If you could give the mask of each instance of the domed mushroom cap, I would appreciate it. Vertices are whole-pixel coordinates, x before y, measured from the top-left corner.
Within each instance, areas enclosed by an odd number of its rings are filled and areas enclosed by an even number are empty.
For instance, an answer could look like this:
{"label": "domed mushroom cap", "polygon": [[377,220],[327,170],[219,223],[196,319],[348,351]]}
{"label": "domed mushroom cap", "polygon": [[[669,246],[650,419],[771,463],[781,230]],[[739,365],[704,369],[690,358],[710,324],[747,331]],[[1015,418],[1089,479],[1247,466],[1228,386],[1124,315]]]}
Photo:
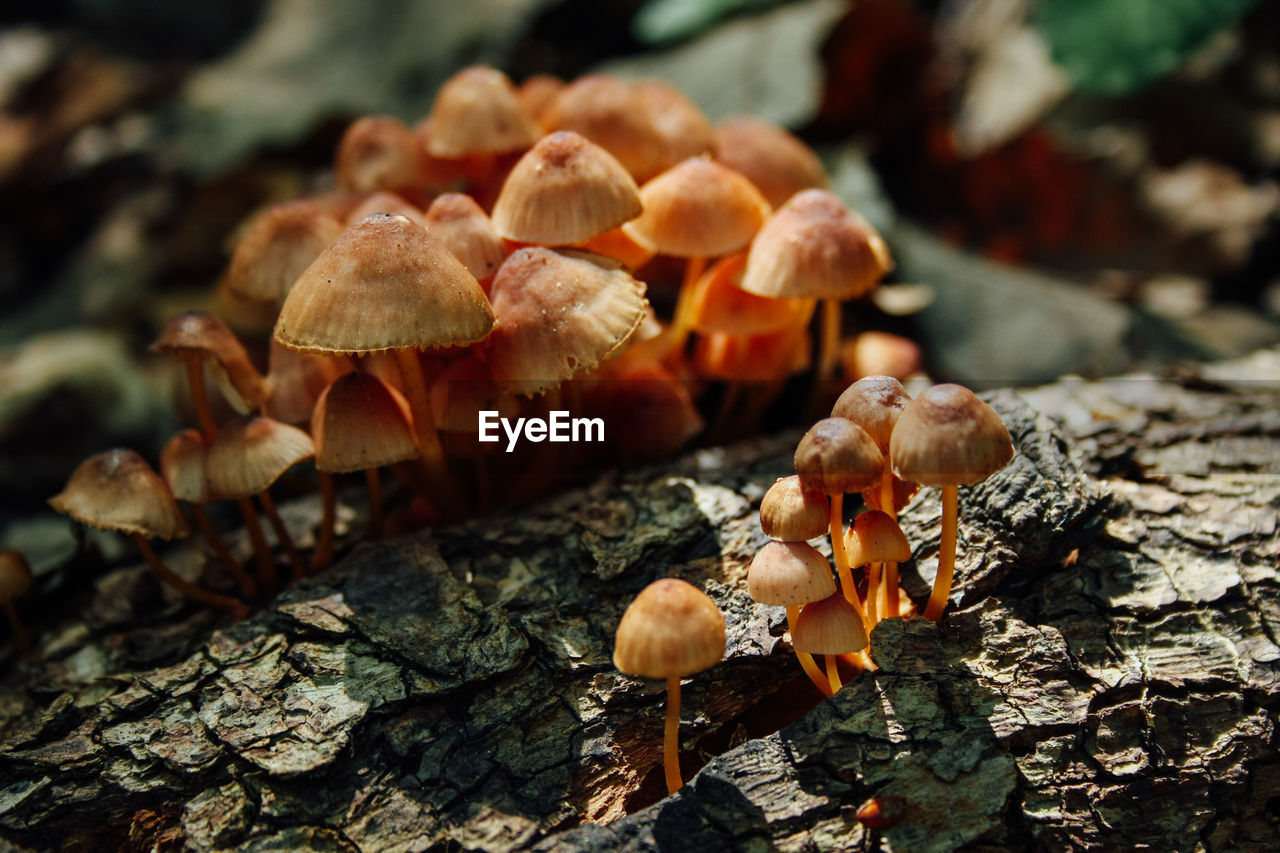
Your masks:
{"label": "domed mushroom cap", "polygon": [[762,500],[760,512],[761,524],[764,533],[772,539],[792,542],[809,540],[826,534],[829,529],[829,503],[823,491],[804,488],[796,474],[776,481],[769,489]]}
{"label": "domed mushroom cap", "polygon": [[660,170],[669,168],[684,160],[712,152],[715,131],[711,123],[696,104],[677,88],[658,78],[634,80],[630,85],[641,110],[647,114],[656,134],[660,157],[657,164]]}
{"label": "domed mushroom cap", "polygon": [[543,122],[548,131],[570,130],[590,140],[611,153],[638,182],[646,180],[664,170],[662,141],[647,111],[633,86],[619,79],[603,73],[581,76],[563,88],[544,112]]}
{"label": "domed mushroom cap", "polygon": [[400,393],[375,376],[353,371],[338,378],[321,393],[312,416],[311,430],[318,470],[339,473],[375,468],[414,458],[420,455],[413,436],[409,405]]}
{"label": "domed mushroom cap", "polygon": [[314,260],[343,230],[343,223],[325,206],[314,200],[298,200],[272,206],[254,219],[237,244],[229,265],[225,283],[227,290],[238,297],[256,303],[279,306],[299,276]]}
{"label": "domed mushroom cap", "polygon": [[411,186],[417,181],[419,170],[418,144],[413,132],[398,119],[390,116],[367,116],[356,120],[346,130],[339,144],[335,158],[335,173],[338,186],[345,191],[358,193]]}
{"label": "domed mushroom cap", "polygon": [[206,467],[207,451],[201,431],[193,429],[185,429],[175,434],[166,444],[160,456],[160,472],[176,499],[201,504],[209,501]]}
{"label": "domed mushroom cap", "polygon": [[910,559],[912,553],[908,540],[896,521],[884,512],[876,510],[868,510],[859,514],[846,534],[846,548],[851,566],[859,566],[877,562],[903,562]]}
{"label": "domed mushroom cap", "polygon": [[49,500],[50,506],[81,523],[102,529],[165,539],[180,538],[188,534],[187,523],[167,485],[139,454],[129,449],[113,449],[89,457],[76,468],[63,491]]}
{"label": "domed mushroom cap", "polygon": [[269,395],[269,388],[264,379],[253,366],[244,347],[235,335],[218,316],[208,311],[194,310],[175,315],[163,328],[160,335],[149,347],[153,352],[178,357],[198,355],[213,369],[214,377],[225,390],[233,391],[232,402],[242,404],[244,408],[256,407]]}
{"label": "domed mushroom cap", "polygon": [[926,389],[904,410],[893,432],[890,450],[890,461],[894,474],[902,479],[930,486],[965,485],[979,482],[1006,465],[1013,458],[1014,450],[1008,430],[998,415],[967,388],[952,384],[941,384]]}
{"label": "domed mushroom cap", "polygon": [[608,151],[574,132],[555,132],[543,138],[519,160],[506,179],[493,210],[494,226],[501,235],[513,241],[547,245],[562,245],[584,241],[609,231],[641,214],[640,194],[634,179]]}
{"label": "domed mushroom cap", "polygon": [[841,594],[834,594],[827,598],[804,606],[792,629],[793,646],[798,650],[814,654],[845,654],[865,649],[869,641],[864,625],[851,604]]}
{"label": "domed mushroom cap", "polygon": [[794,456],[794,462],[800,481],[806,488],[817,489],[829,495],[858,492],[879,482],[883,476],[885,460],[874,441],[866,431],[846,418],[826,418],[815,423],[800,441]]}
{"label": "domed mushroom cap", "polygon": [[823,599],[836,593],[837,589],[830,564],[822,554],[805,542],[770,541],[757,553],[750,566],[748,576],[748,591],[753,600],[765,604],[784,606],[796,606]]}
{"label": "domed mushroom cap", "polygon": [[20,597],[27,592],[33,581],[31,570],[28,562],[22,553],[13,549],[0,550],[0,603],[10,602]]}
{"label": "domed mushroom cap", "polygon": [[494,379],[521,394],[533,395],[554,387],[573,376],[591,369],[622,347],[643,320],[646,304],[643,285],[616,262],[596,255],[528,247],[514,253],[502,264],[491,286],[493,305],[500,322],[487,344]]}
{"label": "domed mushroom cap", "polygon": [[359,354],[399,348],[430,348],[469,344],[486,337],[495,322],[493,312],[478,282],[441,242],[404,216],[375,214],[348,228],[302,275],[284,302],[275,330],[275,337],[284,347],[305,352]]}
{"label": "domed mushroom cap", "polygon": [[517,95],[523,109],[539,126],[545,126],[545,116],[558,95],[567,85],[561,78],[548,74],[536,74],[524,80],[517,88]]}
{"label": "domed mushroom cap", "polygon": [[461,70],[443,84],[438,92],[427,120],[431,128],[426,150],[435,157],[458,159],[473,154],[495,154],[519,150],[533,145],[541,134],[541,129],[525,111],[511,81],[500,71],[490,67],[476,66]]}
{"label": "domed mushroom cap", "polygon": [[809,147],[782,127],[755,116],[736,116],[724,120],[716,126],[714,134],[714,150],[716,159],[747,177],[775,208],[782,205],[795,194],[806,189],[827,187],[829,182],[820,160]]}
{"label": "domed mushroom cap", "polygon": [[832,407],[832,417],[843,417],[856,423],[868,432],[883,454],[887,456],[894,427],[903,411],[912,400],[900,382],[891,376],[868,376],[859,379],[846,388]]}
{"label": "domed mushroom cap", "polygon": [[457,193],[447,193],[437,197],[429,207],[423,221],[424,227],[454,254],[477,280],[482,281],[493,276],[507,253],[506,246],[490,220],[478,203],[468,195]]}
{"label": "domed mushroom cap", "polygon": [[707,595],[686,581],[665,577],[646,586],[624,613],[617,630],[613,663],[620,671],[637,676],[656,678],[681,677],[710,668],[723,657],[726,641],[724,617]]}
{"label": "domed mushroom cap", "polygon": [[844,300],[868,293],[892,267],[892,261],[883,239],[862,217],[850,210],[829,191],[813,189],[798,193],[769,217],[752,244],[741,287],[749,292],[768,297],[801,297]]}
{"label": "domed mushroom cap", "polygon": [[308,434],[296,427],[264,417],[241,417],[234,420],[219,432],[208,452],[206,466],[211,494],[221,498],[236,499],[249,497],[265,490],[293,465],[314,455],[314,445]]}
{"label": "domed mushroom cap", "polygon": [[623,228],[640,244],[658,253],[678,257],[714,257],[742,249],[749,244],[771,212],[768,202],[746,178],[723,165],[704,157],[687,159],[650,180],[639,190],[644,211]]}

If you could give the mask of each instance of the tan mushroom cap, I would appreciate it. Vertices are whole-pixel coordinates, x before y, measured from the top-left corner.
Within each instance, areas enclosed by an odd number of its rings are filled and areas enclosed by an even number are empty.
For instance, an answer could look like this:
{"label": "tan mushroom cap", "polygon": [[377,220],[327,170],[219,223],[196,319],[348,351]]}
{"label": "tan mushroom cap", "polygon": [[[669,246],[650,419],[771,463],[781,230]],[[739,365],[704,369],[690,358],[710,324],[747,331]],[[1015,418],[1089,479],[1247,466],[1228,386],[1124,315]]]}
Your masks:
{"label": "tan mushroom cap", "polygon": [[752,116],[734,116],[721,121],[714,129],[714,150],[716,159],[747,177],[776,209],[797,193],[809,188],[827,188],[829,180],[820,160],[808,146],[783,128],[764,119]]}
{"label": "tan mushroom cap", "polygon": [[283,347],[273,336],[268,343],[268,381],[271,391],[270,397],[263,403],[262,413],[281,422],[297,424],[309,422],[316,402],[323,390],[344,371],[340,361],[326,356],[300,352]]}
{"label": "tan mushroom cap", "polygon": [[761,228],[752,245],[742,284],[743,290],[769,297],[800,297],[843,300],[857,297],[870,291],[893,266],[887,247],[878,233],[860,216],[847,208],[836,196],[825,190],[814,189],[800,192],[778,209]]}
{"label": "tan mushroom cap", "polygon": [[691,327],[702,334],[721,333],[739,335],[758,335],[775,333],[807,325],[816,304],[813,300],[795,299],[772,299],[745,292],[739,286],[746,264],[747,252],[738,252],[721,258],[704,273],[695,291],[696,296],[690,303]]}
{"label": "tan mushroom cap", "polygon": [[541,134],[541,129],[525,110],[512,83],[506,75],[493,67],[475,66],[459,71],[441,86],[427,119],[431,128],[426,147],[431,156],[454,159],[476,154],[496,154],[520,150],[533,145]]}
{"label": "tan mushroom cap", "polygon": [[624,613],[617,630],[613,663],[621,672],[651,678],[683,677],[711,667],[723,657],[726,641],[724,617],[711,599],[704,593],[684,580],[665,577],[646,586]]}
{"label": "tan mushroom cap", "polygon": [[414,440],[408,403],[399,392],[375,376],[353,371],[341,376],[325,389],[317,403],[310,423],[317,470],[340,473],[376,468],[414,458],[420,455]]}
{"label": "tan mushroom cap", "polygon": [[568,378],[590,370],[620,349],[644,319],[646,303],[643,284],[632,277],[619,263],[599,256],[565,250],[555,251],[536,247],[516,251],[503,264],[490,287],[499,324],[486,344],[494,378],[515,392],[530,396],[555,387]]}
{"label": "tan mushroom cap", "polygon": [[797,475],[778,479],[769,489],[761,501],[760,518],[763,532],[773,539],[791,542],[809,540],[826,534],[829,529],[829,503],[824,493],[819,490],[805,489]]}
{"label": "tan mushroom cap", "polygon": [[168,322],[150,348],[153,352],[178,357],[197,355],[212,369],[215,378],[223,388],[234,392],[231,402],[245,408],[257,407],[269,395],[269,388],[264,378],[254,367],[244,347],[235,335],[217,315],[207,311],[189,311],[177,315]]}
{"label": "tan mushroom cap", "polygon": [[851,566],[859,566],[877,562],[903,562],[910,559],[912,553],[908,540],[896,521],[886,513],[876,510],[866,510],[856,517],[853,524],[846,533],[846,549]]}
{"label": "tan mushroom cap", "polygon": [[795,466],[801,482],[806,488],[817,489],[829,495],[858,492],[880,482],[885,469],[885,460],[871,436],[858,425],[845,418],[827,418],[817,422],[807,431],[797,447],[794,458]]}
{"label": "tan mushroom cap", "polygon": [[236,297],[252,302],[271,305],[277,309],[299,276],[314,260],[343,230],[343,224],[328,206],[313,200],[298,200],[272,206],[254,219],[239,241],[232,256],[224,283],[227,291]]}
{"label": "tan mushroom cap", "polygon": [[930,486],[966,485],[979,482],[1006,465],[1013,458],[1014,450],[1009,433],[999,415],[967,388],[953,384],[940,384],[926,389],[904,410],[893,433],[890,451],[890,461],[894,474],[902,479]]}
{"label": "tan mushroom cap", "polygon": [[173,436],[166,444],[160,456],[160,472],[176,499],[198,504],[208,503],[210,498],[206,473],[207,450],[201,431],[194,429],[184,429]]}
{"label": "tan mushroom cap", "polygon": [[545,128],[546,124],[545,117],[558,94],[567,85],[562,79],[550,74],[538,74],[525,79],[517,88],[517,95],[523,109],[536,123]]}
{"label": "tan mushroom cap", "polygon": [[632,81],[631,87],[640,107],[647,115],[655,131],[660,152],[656,173],[671,167],[686,159],[710,153],[714,142],[714,128],[698,106],[677,88],[660,79],[649,78]]}
{"label": "tan mushroom cap", "polygon": [[902,412],[912,400],[899,380],[889,376],[868,376],[856,380],[842,393],[833,406],[831,413],[833,417],[843,417],[855,422],[869,433],[883,454],[887,456],[894,427]]}
{"label": "tan mushroom cap", "polygon": [[431,234],[440,240],[463,264],[478,281],[484,281],[494,275],[507,253],[507,247],[483,209],[470,196],[459,193],[446,193],[437,197],[427,210],[423,224]]}
{"label": "tan mushroom cap", "polygon": [[412,130],[398,119],[390,116],[365,116],[352,123],[345,132],[339,144],[335,158],[335,173],[338,186],[344,191],[359,193],[398,189],[412,186],[418,182],[420,169],[417,140]]}
{"label": "tan mushroom cap", "polygon": [[750,566],[748,576],[748,592],[752,599],[763,604],[786,606],[797,606],[824,599],[836,593],[837,589],[831,566],[823,555],[805,542],[791,541],[770,541],[757,553]]}
{"label": "tan mushroom cap", "polygon": [[837,593],[825,599],[805,605],[792,628],[793,645],[797,650],[815,654],[843,654],[855,652],[867,647],[869,639],[862,621],[853,607],[842,595]]}
{"label": "tan mushroom cap", "polygon": [[29,589],[33,581],[32,573],[28,562],[22,553],[14,549],[2,549],[0,553],[0,603],[10,602],[24,595]]}
{"label": "tan mushroom cap", "polygon": [[81,523],[102,529],[165,539],[179,538],[188,535],[188,525],[167,485],[139,454],[129,449],[113,449],[89,457],[76,468],[63,491],[49,500],[50,506]]}
{"label": "tan mushroom cap", "polygon": [[543,122],[548,131],[573,131],[605,149],[618,160],[636,181],[645,181],[664,170],[662,140],[637,92],[630,84],[609,75],[592,74],[577,78],[562,89],[544,113]]}
{"label": "tan mushroom cap", "polygon": [[640,193],[634,179],[609,152],[576,133],[564,131],[545,136],[519,160],[506,179],[493,210],[494,227],[502,236],[517,242],[547,245],[564,245],[588,240],[618,227],[641,213]]}
{"label": "tan mushroom cap", "polygon": [[399,348],[431,348],[468,344],[486,337],[495,322],[493,312],[478,282],[441,242],[403,216],[375,214],[348,228],[302,275],[284,302],[275,330],[275,338],[286,347],[304,352],[360,354]]}
{"label": "tan mushroom cap", "polygon": [[236,418],[220,430],[208,451],[206,466],[210,492],[219,498],[234,499],[246,498],[267,490],[289,467],[314,455],[314,445],[307,433],[293,426],[261,416]]}
{"label": "tan mushroom cap", "polygon": [[660,254],[678,257],[714,257],[743,249],[750,243],[770,214],[769,204],[755,187],[744,177],[723,165],[703,156],[686,160],[655,177],[641,187],[640,194],[644,209],[640,216],[625,225],[624,229],[638,243]]}

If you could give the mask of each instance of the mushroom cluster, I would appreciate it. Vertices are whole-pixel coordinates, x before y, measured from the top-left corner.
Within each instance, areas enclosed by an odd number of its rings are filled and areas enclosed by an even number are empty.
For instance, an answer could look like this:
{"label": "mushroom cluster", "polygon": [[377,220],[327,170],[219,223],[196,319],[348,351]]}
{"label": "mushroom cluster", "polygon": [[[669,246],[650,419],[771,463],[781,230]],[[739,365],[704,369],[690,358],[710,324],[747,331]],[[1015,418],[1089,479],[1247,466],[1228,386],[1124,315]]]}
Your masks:
{"label": "mushroom cluster", "polygon": [[[897,564],[911,557],[911,548],[895,517],[922,484],[943,488],[943,527],[936,580],[923,616],[939,622],[950,593],[956,553],[958,486],[979,482],[1009,462],[1015,452],[1008,431],[996,413],[968,389],[950,383],[930,387],[913,400],[895,377],[871,376],[852,383],[837,400],[830,417],[820,420],[802,437],[794,456],[796,475],[777,480],[761,502],[761,528],[772,540],[755,555],[748,573],[748,592],[757,603],[785,606],[793,645],[802,667],[818,689],[829,696],[841,687],[836,660],[841,657],[857,668],[873,668],[869,633],[881,619],[913,616],[913,603],[902,595],[897,581]],[[859,492],[867,508],[845,527],[843,503],[846,493]],[[810,541],[829,535],[835,570]],[[814,653],[826,655],[825,679],[811,657]]]}

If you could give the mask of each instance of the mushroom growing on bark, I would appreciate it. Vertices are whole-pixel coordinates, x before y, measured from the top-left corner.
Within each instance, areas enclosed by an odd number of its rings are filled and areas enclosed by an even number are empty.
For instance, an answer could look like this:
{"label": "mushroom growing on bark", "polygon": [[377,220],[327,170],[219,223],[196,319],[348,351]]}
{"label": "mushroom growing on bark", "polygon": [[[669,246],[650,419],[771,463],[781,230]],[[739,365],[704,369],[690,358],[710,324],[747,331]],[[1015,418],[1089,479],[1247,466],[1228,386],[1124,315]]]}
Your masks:
{"label": "mushroom growing on bark", "polygon": [[812,654],[822,654],[826,656],[826,670],[831,694],[839,691],[842,686],[836,663],[838,656],[856,653],[867,648],[869,640],[864,621],[855,607],[840,594],[834,594],[825,599],[808,604],[803,607],[793,629],[793,641],[796,648]]}
{"label": "mushroom growing on bark", "polygon": [[801,606],[824,599],[838,593],[828,560],[814,548],[803,541],[775,541],[768,542],[757,554],[751,564],[748,574],[748,592],[754,601],[764,604],[783,606],[786,610],[788,626],[793,635],[793,644],[797,658],[805,672],[822,693],[828,695],[832,693],[809,653],[794,645],[794,633]]}
{"label": "mushroom growing on bark", "polygon": [[32,582],[32,574],[28,563],[23,554],[15,549],[0,550],[0,605],[4,610],[20,654],[25,657],[31,653],[30,640],[20,619],[14,601],[28,591]]}

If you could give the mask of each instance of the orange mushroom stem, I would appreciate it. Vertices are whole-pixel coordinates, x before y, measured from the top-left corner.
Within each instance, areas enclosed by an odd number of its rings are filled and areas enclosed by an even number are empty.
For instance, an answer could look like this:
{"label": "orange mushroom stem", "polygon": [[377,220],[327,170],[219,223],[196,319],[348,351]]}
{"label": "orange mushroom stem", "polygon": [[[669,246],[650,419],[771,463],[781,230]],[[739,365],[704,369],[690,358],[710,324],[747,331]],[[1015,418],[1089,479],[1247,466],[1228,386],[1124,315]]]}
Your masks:
{"label": "orange mushroom stem", "polygon": [[938,568],[932,592],[924,613],[924,618],[935,622],[939,621],[947,603],[953,578],[958,534],[958,485],[944,485],[942,491],[943,513]]}

